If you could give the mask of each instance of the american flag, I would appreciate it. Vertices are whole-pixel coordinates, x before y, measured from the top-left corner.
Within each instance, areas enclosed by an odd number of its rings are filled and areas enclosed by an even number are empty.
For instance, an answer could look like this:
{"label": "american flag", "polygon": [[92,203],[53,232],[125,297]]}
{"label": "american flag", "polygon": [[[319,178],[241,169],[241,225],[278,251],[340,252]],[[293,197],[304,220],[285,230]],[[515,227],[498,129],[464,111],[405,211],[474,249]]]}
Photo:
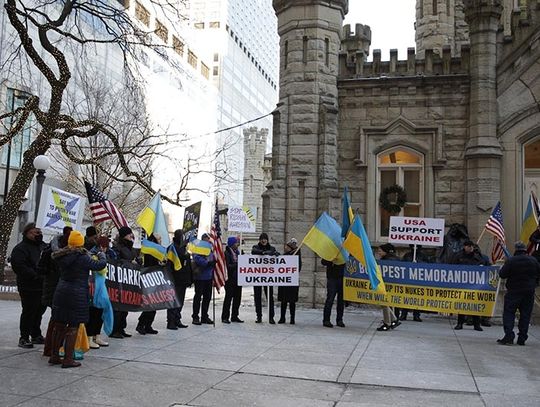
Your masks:
{"label": "american flag", "polygon": [[500,202],[498,202],[491,214],[489,218],[485,227],[486,231],[493,235],[494,237],[493,245],[491,255],[491,259],[492,263],[494,263],[509,253],[506,248],[505,239],[505,229],[504,231],[502,212]]}
{"label": "american flag", "polygon": [[210,239],[212,246],[212,248],[216,262],[213,279],[213,283],[219,292],[220,288],[224,286],[227,279],[227,271],[226,264],[221,237],[221,231],[217,201],[216,200],[215,210],[214,221],[211,228]]}
{"label": "american flag", "polygon": [[97,189],[85,180],[85,187],[87,192],[90,210],[95,224],[100,223],[107,220],[111,220],[118,229],[124,226],[129,226],[127,221],[122,212]]}

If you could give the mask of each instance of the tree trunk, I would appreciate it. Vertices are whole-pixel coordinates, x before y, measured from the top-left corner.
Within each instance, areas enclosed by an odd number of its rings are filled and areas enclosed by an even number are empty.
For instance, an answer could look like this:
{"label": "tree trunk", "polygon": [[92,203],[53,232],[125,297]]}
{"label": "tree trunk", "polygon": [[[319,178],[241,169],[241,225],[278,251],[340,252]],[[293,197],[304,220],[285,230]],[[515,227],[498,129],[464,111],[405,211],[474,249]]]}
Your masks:
{"label": "tree trunk", "polygon": [[13,227],[18,214],[19,209],[23,202],[25,194],[31,184],[35,171],[33,161],[36,156],[46,153],[50,146],[50,141],[41,133],[25,152],[22,165],[6,197],[4,197],[4,203],[0,210],[0,282],[4,282],[5,276],[4,270],[6,262],[8,245]]}

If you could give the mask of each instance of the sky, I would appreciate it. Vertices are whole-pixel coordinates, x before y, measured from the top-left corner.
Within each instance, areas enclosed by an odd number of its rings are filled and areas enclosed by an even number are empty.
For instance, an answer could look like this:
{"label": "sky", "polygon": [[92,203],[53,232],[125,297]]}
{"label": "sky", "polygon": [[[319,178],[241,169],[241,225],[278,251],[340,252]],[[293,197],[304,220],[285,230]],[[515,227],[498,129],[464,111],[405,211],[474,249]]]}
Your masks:
{"label": "sky", "polygon": [[389,60],[389,49],[398,48],[398,60],[406,60],[407,47],[415,47],[414,31],[415,9],[416,0],[349,0],[349,13],[346,15],[344,24],[351,24],[351,30],[354,31],[355,24],[359,23],[370,26],[372,35],[370,54],[367,60],[372,60],[373,49],[381,49],[382,53],[381,56],[383,61]]}

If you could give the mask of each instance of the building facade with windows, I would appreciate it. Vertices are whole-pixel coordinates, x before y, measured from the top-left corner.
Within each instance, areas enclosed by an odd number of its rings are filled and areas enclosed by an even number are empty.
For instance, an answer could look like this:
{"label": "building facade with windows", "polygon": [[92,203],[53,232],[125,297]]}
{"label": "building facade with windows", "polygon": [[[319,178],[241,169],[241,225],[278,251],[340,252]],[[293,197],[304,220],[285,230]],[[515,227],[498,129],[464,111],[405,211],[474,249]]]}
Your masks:
{"label": "building facade with windows", "polygon": [[[373,246],[387,242],[389,214],[379,206],[379,199],[385,188],[396,184],[404,188],[408,200],[399,215],[444,218],[447,226],[453,223],[466,224],[472,239],[479,238],[493,208],[501,200],[508,247],[519,238],[523,216],[530,191],[540,192],[540,78],[537,67],[540,60],[540,11],[538,1],[490,0],[416,0],[416,48],[409,48],[406,56],[398,57],[397,51],[391,49],[389,59],[383,59],[379,50],[373,50],[373,62],[367,62],[372,32],[367,25],[342,26],[348,7],[348,0],[330,2],[319,0],[274,0],[280,38],[280,97],[274,118],[272,160],[272,179],[263,196],[263,227],[277,242],[304,236],[322,212],[327,211],[337,219],[341,219],[341,200],[344,187],[350,188],[352,208],[360,213]],[[315,304],[324,301],[325,274],[320,262],[309,250],[303,256],[300,296],[303,302]],[[485,237],[480,244],[485,253],[491,250],[491,237]]]}
{"label": "building facade with windows", "polygon": [[[263,0],[190,0],[190,23],[199,39],[204,42],[211,64],[209,68],[211,77],[218,90],[217,115],[217,128],[222,129],[230,129],[217,134],[217,144],[227,146],[223,159],[225,167],[230,173],[229,177],[218,186],[219,195],[229,204],[243,204],[244,143],[243,128],[255,127],[272,129],[272,118],[269,114],[275,109],[278,91],[278,54],[279,41],[277,33],[277,20],[270,1]],[[265,117],[242,126],[230,128],[255,119],[265,115]]]}

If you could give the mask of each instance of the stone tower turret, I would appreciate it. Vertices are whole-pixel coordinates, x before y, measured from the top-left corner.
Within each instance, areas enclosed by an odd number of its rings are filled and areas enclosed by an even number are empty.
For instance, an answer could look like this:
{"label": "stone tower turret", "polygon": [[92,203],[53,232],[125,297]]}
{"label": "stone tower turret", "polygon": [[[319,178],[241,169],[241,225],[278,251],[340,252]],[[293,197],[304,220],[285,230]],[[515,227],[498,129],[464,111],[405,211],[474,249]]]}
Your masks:
{"label": "stone tower turret", "polygon": [[[340,203],[337,175],[337,157],[338,93],[337,88],[338,58],[341,42],[343,19],[348,10],[348,0],[272,0],[278,19],[278,32],[280,36],[280,96],[273,123],[272,180],[263,198],[263,226],[269,233],[271,241],[281,246],[288,238],[295,237],[300,241],[323,211],[334,209],[337,216]],[[316,294],[314,274],[301,272],[301,301],[314,303]],[[318,263],[312,253],[307,250],[303,257],[303,270],[315,270]]]}
{"label": "stone tower turret", "polygon": [[463,0],[416,0],[416,13],[415,34],[417,53],[417,58],[423,58],[426,49],[433,49],[435,54],[442,56],[442,47],[449,44],[453,56],[458,56],[462,45],[468,42],[468,29],[464,19],[463,6]]}
{"label": "stone tower turret", "polygon": [[268,133],[268,129],[264,128],[259,130],[257,127],[251,127],[243,130],[244,138],[244,165],[243,188],[243,206],[257,207],[257,229],[255,234],[244,234],[243,238],[247,241],[245,247],[250,247],[249,243],[255,244],[262,229],[262,195],[265,189],[264,170],[264,160],[266,149]]}
{"label": "stone tower turret", "polygon": [[500,198],[502,147],[497,137],[497,33],[502,12],[502,5],[501,0],[464,0],[466,20],[469,25],[470,37],[470,64],[469,139],[466,146],[465,154],[467,174],[467,196],[466,203],[467,225],[472,236],[479,236],[482,231],[489,212]]}

